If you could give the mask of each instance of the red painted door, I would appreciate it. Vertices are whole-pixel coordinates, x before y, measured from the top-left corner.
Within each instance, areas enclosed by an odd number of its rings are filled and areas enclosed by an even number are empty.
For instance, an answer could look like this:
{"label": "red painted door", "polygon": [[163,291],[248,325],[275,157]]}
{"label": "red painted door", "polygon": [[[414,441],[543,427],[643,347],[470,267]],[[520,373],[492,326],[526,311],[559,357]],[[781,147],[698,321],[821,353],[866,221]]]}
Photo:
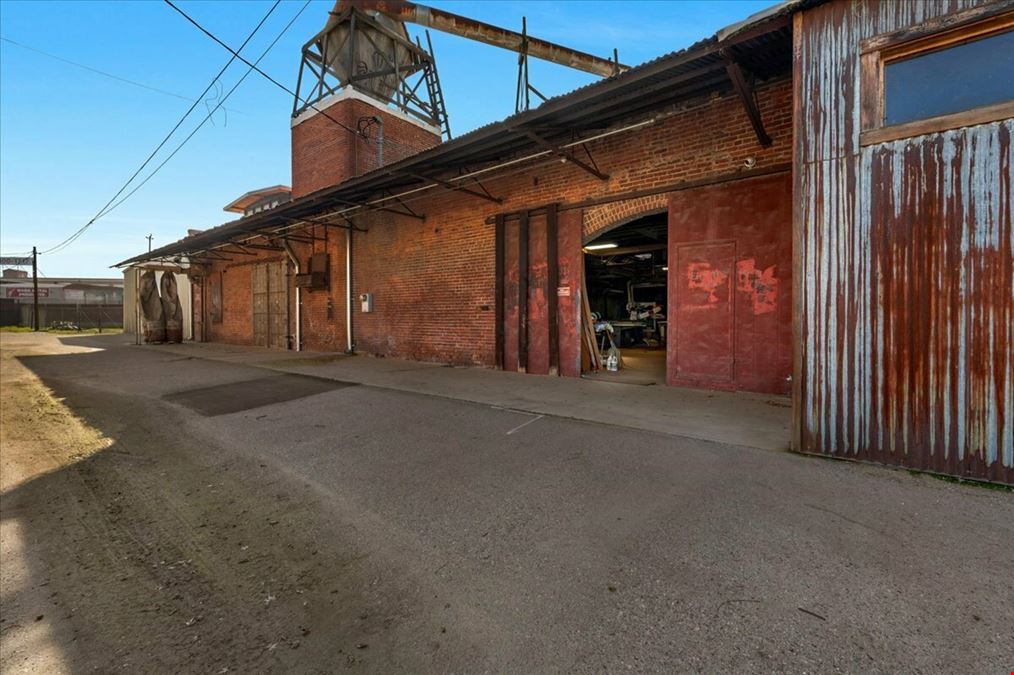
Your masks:
{"label": "red painted door", "polygon": [[675,292],[676,302],[674,320],[670,325],[674,324],[675,378],[684,382],[706,386],[729,385],[734,379],[735,314],[733,288],[736,247],[735,242],[704,242],[676,246],[675,266]]}
{"label": "red painted door", "polygon": [[669,331],[667,383],[787,395],[792,367],[792,306],[791,181],[788,173],[675,192],[669,195]]}

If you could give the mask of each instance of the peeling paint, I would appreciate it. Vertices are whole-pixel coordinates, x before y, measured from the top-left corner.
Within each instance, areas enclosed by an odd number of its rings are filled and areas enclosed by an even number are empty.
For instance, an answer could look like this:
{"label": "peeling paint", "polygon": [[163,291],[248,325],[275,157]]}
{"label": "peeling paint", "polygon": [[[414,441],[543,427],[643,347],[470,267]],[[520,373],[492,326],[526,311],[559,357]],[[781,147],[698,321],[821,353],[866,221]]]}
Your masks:
{"label": "peeling paint", "polygon": [[757,269],[755,260],[751,258],[737,261],[737,290],[749,294],[753,315],[759,315],[774,312],[777,306],[778,288],[778,280],[775,274],[775,266],[772,265],[762,270]]}
{"label": "peeling paint", "polygon": [[693,262],[688,264],[686,271],[687,287],[690,290],[702,291],[707,293],[707,304],[689,305],[684,305],[683,309],[691,309],[695,308],[706,309],[717,307],[720,298],[717,292],[726,282],[728,275],[720,270],[713,269],[710,263],[704,262]]}

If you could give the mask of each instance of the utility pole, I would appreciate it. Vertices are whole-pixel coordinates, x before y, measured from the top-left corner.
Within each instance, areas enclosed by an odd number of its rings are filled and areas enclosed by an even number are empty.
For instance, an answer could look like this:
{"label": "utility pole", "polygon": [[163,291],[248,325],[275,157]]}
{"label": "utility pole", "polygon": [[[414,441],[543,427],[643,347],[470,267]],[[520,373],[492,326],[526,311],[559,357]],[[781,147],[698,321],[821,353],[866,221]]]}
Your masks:
{"label": "utility pole", "polygon": [[151,252],[152,248],[152,246],[153,234],[146,235],[146,239],[148,240],[148,252]]}
{"label": "utility pole", "polygon": [[33,331],[39,331],[39,299],[37,267],[37,248],[33,246],[32,254],[33,280]]}

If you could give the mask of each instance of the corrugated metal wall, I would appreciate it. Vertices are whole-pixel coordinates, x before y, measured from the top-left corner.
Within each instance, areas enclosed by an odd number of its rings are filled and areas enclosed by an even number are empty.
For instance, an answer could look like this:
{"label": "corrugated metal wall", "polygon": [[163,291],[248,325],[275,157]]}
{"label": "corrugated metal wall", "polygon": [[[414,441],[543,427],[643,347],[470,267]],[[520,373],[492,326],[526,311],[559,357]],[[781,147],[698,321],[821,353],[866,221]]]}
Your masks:
{"label": "corrugated metal wall", "polygon": [[893,464],[1014,484],[1014,292],[1011,181],[1013,120],[859,147],[859,43],[863,39],[910,26],[981,2],[952,0],[836,1],[811,9],[797,17],[795,36],[796,174],[794,215],[797,283],[796,448],[803,451]]}

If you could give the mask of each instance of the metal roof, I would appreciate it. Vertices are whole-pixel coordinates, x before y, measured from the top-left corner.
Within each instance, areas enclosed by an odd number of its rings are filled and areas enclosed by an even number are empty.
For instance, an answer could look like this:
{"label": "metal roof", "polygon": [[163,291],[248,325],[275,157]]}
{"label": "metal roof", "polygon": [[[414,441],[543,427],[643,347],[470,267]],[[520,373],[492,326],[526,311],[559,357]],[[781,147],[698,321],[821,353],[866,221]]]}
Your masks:
{"label": "metal roof", "polygon": [[783,73],[791,68],[792,46],[791,13],[824,0],[791,0],[726,29],[685,49],[667,54],[624,72],[548,100],[538,107],[509,117],[363,175],[301,197],[279,207],[235,220],[118,263],[118,267],[155,259],[168,260],[204,251],[233,240],[307,224],[306,219],[343,207],[356,209],[379,197],[438,185],[427,177],[448,181],[477,168],[546,150],[529,134],[536,133],[545,140],[557,144],[573,143],[615,124],[707,93],[729,89],[731,85],[726,69],[727,59],[732,59],[762,80]]}
{"label": "metal roof", "polygon": [[265,197],[276,195],[285,196],[287,199],[291,193],[291,186],[283,185],[276,185],[274,186],[248,191],[224,207],[223,210],[232,212],[243,213],[245,209]]}

